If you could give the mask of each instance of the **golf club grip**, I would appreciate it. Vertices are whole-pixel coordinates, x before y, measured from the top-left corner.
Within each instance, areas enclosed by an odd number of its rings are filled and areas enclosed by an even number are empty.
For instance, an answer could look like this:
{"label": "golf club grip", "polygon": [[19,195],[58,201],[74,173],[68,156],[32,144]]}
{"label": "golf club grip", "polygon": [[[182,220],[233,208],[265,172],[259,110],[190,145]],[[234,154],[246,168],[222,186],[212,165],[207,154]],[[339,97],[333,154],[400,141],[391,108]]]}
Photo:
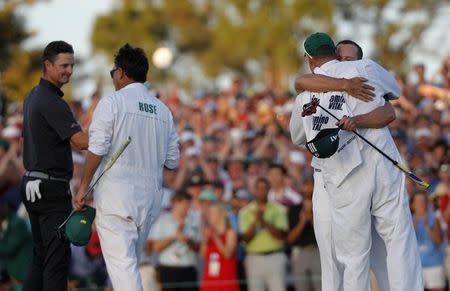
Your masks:
{"label": "golf club grip", "polygon": [[124,151],[126,147],[130,144],[131,140],[131,139],[130,135],[123,143],[119,148],[111,157],[108,161],[105,167],[105,168],[100,175],[89,187],[85,194],[84,193],[83,199],[91,192],[92,192],[95,186],[102,176],[113,166],[115,162],[120,156]]}
{"label": "golf club grip", "polygon": [[397,163],[396,166],[406,174],[408,178],[409,178],[414,182],[426,188],[429,188],[430,184],[424,181],[418,177],[413,173],[405,166]]}
{"label": "golf club grip", "polygon": [[129,136],[125,141],[119,148],[111,157],[108,161],[105,168],[105,171],[109,170],[119,157],[125,149],[130,143],[131,141],[131,137]]}

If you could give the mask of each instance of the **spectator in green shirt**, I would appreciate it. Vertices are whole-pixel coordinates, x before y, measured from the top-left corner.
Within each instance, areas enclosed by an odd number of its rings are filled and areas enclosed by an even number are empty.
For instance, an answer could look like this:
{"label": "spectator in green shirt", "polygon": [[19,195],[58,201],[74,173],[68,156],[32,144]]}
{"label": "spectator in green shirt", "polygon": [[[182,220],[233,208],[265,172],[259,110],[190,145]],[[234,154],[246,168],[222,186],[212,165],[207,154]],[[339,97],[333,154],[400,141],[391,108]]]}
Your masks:
{"label": "spectator in green shirt", "polygon": [[286,210],[282,205],[276,203],[268,202],[268,195],[270,188],[270,183],[265,177],[259,177],[256,181],[254,191],[255,200],[240,211],[239,218],[239,223],[242,240],[246,243],[246,248],[247,256],[245,260],[245,266],[249,291],[255,291],[267,289],[273,291],[285,290],[285,271],[287,258],[283,251],[284,243],[287,234],[288,224]]}

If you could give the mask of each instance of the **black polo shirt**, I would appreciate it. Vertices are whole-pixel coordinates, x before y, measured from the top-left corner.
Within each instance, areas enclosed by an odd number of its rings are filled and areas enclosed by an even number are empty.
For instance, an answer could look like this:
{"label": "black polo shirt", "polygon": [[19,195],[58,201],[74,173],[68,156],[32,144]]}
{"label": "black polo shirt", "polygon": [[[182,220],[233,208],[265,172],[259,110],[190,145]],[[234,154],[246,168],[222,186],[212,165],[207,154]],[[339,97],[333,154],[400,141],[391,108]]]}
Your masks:
{"label": "black polo shirt", "polygon": [[59,88],[47,80],[41,79],[39,85],[33,88],[25,100],[23,111],[24,117],[22,134],[24,139],[23,161],[25,169],[29,171],[38,171],[43,172],[55,177],[68,179],[72,179],[73,169],[72,154],[70,142],[70,137],[77,132],[81,131],[81,127],[75,119],[68,105],[62,98],[64,94]]}
{"label": "black polo shirt", "polygon": [[[298,246],[302,247],[311,246],[311,245],[316,246],[317,244],[314,232],[313,222],[308,222],[305,226],[303,231],[302,233],[299,237],[294,244],[294,246]],[[299,220],[299,215],[302,208],[302,204],[298,204],[300,205],[294,205],[289,208],[288,211],[289,230],[292,230],[298,224]]]}

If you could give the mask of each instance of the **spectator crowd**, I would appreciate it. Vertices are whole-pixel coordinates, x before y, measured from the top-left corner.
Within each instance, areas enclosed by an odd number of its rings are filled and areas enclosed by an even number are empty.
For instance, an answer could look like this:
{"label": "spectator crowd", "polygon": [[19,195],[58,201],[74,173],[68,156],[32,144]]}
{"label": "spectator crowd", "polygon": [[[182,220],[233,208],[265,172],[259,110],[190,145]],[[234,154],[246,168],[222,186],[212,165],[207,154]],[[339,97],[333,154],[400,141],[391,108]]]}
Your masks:
{"label": "spectator crowd", "polygon": [[[288,290],[320,290],[320,260],[314,233],[312,214],[313,170],[310,165],[312,155],[308,151],[292,144],[288,130],[288,125],[295,99],[293,93],[278,94],[269,89],[255,93],[248,93],[241,78],[235,77],[229,88],[221,92],[197,94],[189,104],[183,103],[176,90],[159,95],[172,112],[180,139],[181,159],[177,171],[164,171],[163,200],[162,211],[152,228],[141,255],[140,271],[145,290]],[[396,112],[396,120],[388,125],[405,162],[415,174],[432,184],[428,193],[407,179],[407,186],[425,279],[431,281],[436,290],[447,290],[450,277],[450,156],[450,57],[443,59],[440,70],[430,80],[426,78],[425,65],[416,64],[407,76],[396,76],[403,93],[400,99],[392,102]],[[19,290],[30,262],[32,243],[27,217],[21,201],[19,186],[24,170],[21,158],[21,105],[9,104],[0,126],[0,290]],[[91,239],[85,247],[72,246],[72,257],[69,290],[102,290],[111,287],[94,225]],[[100,94],[92,95],[90,108],[84,109],[77,100],[70,103],[72,112],[86,131]],[[72,192],[76,194],[81,178],[85,154],[73,151],[74,175],[71,184]]]}

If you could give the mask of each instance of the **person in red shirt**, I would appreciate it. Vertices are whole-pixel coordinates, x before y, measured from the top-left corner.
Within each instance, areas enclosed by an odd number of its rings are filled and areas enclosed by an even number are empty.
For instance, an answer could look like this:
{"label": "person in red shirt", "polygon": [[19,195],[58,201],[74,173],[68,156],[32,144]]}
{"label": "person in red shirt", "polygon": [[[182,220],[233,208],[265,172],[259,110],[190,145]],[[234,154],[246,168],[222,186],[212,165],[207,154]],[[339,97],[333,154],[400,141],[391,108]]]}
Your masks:
{"label": "person in red shirt", "polygon": [[201,283],[201,291],[238,291],[237,272],[237,234],[232,228],[228,220],[227,213],[224,207],[219,204],[213,204],[207,210],[203,241],[201,247],[201,254],[204,258],[204,266],[203,279]]}
{"label": "person in red shirt", "polygon": [[[444,161],[439,168],[439,179],[440,181],[433,193],[439,197],[439,208],[442,215],[444,221],[447,225],[446,236],[447,234],[447,240],[450,241],[450,227],[448,227],[450,224],[450,161]],[[450,278],[450,246],[447,246],[445,252],[445,268],[447,273],[447,277]]]}

